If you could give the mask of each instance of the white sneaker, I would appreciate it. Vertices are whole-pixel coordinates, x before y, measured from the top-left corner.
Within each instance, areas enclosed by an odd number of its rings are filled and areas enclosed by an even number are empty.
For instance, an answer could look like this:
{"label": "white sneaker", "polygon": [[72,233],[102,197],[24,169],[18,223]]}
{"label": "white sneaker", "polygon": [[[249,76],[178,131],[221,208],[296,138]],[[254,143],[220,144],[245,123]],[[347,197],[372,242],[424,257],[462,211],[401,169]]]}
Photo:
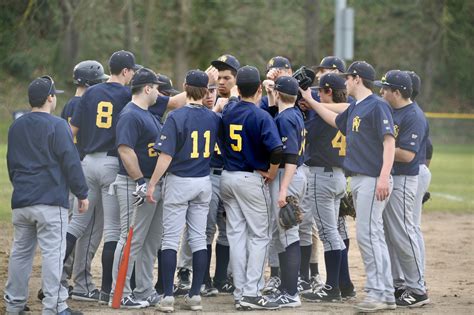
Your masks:
{"label": "white sneaker", "polygon": [[366,297],[363,301],[355,305],[355,308],[360,312],[368,313],[372,312],[376,312],[380,310],[389,309],[391,309],[385,302],[376,300],[372,298],[368,297]]}
{"label": "white sneaker", "polygon": [[186,295],[184,299],[185,304],[184,304],[186,307],[187,308],[194,311],[202,310],[201,300],[201,296],[199,295],[195,295],[191,297],[188,296],[190,295]]}
{"label": "white sneaker", "polygon": [[262,291],[264,295],[269,294],[274,292],[280,287],[281,283],[281,281],[279,277],[277,276],[273,276],[271,277],[270,277]]}
{"label": "white sneaker", "polygon": [[325,285],[325,284],[322,280],[319,274],[316,275],[311,277],[310,283],[313,290],[313,291],[317,291],[324,287]]}
{"label": "white sneaker", "polygon": [[293,296],[286,292],[283,292],[279,297],[274,300],[281,308],[291,308],[300,307],[301,305],[301,301],[299,296],[297,292],[294,296]]}
{"label": "white sneaker", "polygon": [[157,309],[162,312],[174,312],[174,304],[175,300],[173,296],[165,296],[167,297],[163,297],[159,303],[156,306]]}

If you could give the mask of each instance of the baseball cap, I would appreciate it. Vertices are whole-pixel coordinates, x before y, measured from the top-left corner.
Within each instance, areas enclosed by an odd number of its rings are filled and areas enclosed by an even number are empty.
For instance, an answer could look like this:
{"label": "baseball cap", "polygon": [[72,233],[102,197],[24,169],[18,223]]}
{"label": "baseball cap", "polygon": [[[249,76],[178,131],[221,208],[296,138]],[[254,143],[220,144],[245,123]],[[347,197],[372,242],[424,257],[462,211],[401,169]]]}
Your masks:
{"label": "baseball cap", "polygon": [[207,74],[204,72],[200,70],[189,70],[187,74],[185,80],[185,84],[186,84],[190,86],[198,87],[203,88],[201,87],[207,88],[208,83],[209,79]]}
{"label": "baseball cap", "polygon": [[341,74],[342,75],[357,75],[364,79],[371,81],[375,81],[375,69],[370,64],[365,61],[356,61],[351,64],[346,72]]}
{"label": "baseball cap", "polygon": [[266,70],[268,71],[273,68],[291,69],[291,65],[288,59],[284,57],[280,56],[277,56],[270,59],[267,64]]}
{"label": "baseball cap", "polygon": [[216,60],[212,61],[211,64],[213,66],[219,70],[223,68],[224,67],[229,67],[236,71],[240,68],[240,64],[238,60],[233,56],[229,54],[226,54],[221,56]]}
{"label": "baseball cap", "polygon": [[412,93],[416,95],[415,96],[419,94],[421,85],[421,78],[413,71],[405,71],[410,77],[410,78],[412,82]]}
{"label": "baseball cap", "polygon": [[345,62],[341,59],[335,56],[326,56],[321,60],[320,65],[315,68],[319,70],[320,68],[326,69],[336,69],[343,73],[345,72]]}
{"label": "baseball cap", "polygon": [[281,76],[275,81],[275,85],[274,89],[277,91],[287,94],[296,96],[297,95],[298,95],[299,90],[299,86],[298,82],[295,78],[288,76]]}
{"label": "baseball cap", "polygon": [[412,89],[412,83],[410,77],[407,73],[400,70],[389,70],[382,78],[382,79],[374,82],[374,85],[378,87],[388,87],[401,90],[408,90],[411,95]]}
{"label": "baseball cap", "polygon": [[46,75],[45,76],[39,77],[33,80],[30,84],[28,88],[28,94],[29,102],[31,106],[35,106],[42,105],[46,100],[47,96],[52,95],[60,94],[65,92],[62,90],[58,90],[55,88],[54,81],[50,76]]}
{"label": "baseball cap", "polygon": [[245,85],[260,84],[260,74],[257,68],[247,65],[243,67],[242,67],[237,71],[236,82],[237,85]]}
{"label": "baseball cap", "polygon": [[159,91],[162,92],[169,94],[172,96],[181,93],[175,89],[174,88],[171,79],[167,76],[162,74],[158,74],[158,79],[163,83],[160,83],[159,87]]}
{"label": "baseball cap", "polygon": [[322,88],[320,89],[328,88],[341,90],[346,89],[345,82],[344,78],[341,76],[334,73],[325,73],[319,80],[319,84],[315,87],[318,88]]}
{"label": "baseball cap", "polygon": [[136,72],[132,78],[131,82],[131,86],[132,88],[146,85],[147,84],[158,84],[158,85],[162,83],[159,79],[155,72],[147,68],[142,68]]}
{"label": "baseball cap", "polygon": [[111,72],[118,72],[125,68],[129,69],[138,70],[140,69],[138,65],[135,62],[135,58],[134,54],[128,51],[120,50],[121,51],[114,52],[111,56],[109,60],[109,65]]}

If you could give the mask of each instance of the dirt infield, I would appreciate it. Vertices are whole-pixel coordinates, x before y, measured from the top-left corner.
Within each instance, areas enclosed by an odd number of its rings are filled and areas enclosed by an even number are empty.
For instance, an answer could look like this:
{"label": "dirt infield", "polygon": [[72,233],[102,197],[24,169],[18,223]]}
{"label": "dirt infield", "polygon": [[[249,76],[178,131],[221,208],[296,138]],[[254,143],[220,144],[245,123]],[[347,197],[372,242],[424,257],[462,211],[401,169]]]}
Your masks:
{"label": "dirt infield", "polygon": [[[399,308],[394,312],[383,312],[386,314],[395,313],[420,314],[430,313],[443,314],[469,314],[474,313],[474,214],[461,214],[429,213],[424,215],[423,229],[425,237],[427,252],[427,272],[426,279],[428,286],[431,304],[420,309],[408,310]],[[280,310],[277,314],[300,314],[304,313],[333,314],[341,314],[354,313],[352,305],[363,297],[364,270],[354,236],[354,222],[349,218],[351,233],[350,264],[352,277],[358,292],[358,296],[356,301],[341,303],[322,304],[304,303],[302,307],[294,310]],[[121,311],[113,310],[107,307],[100,307],[94,303],[78,302],[70,300],[69,305],[74,309],[81,310],[86,314],[153,314],[159,312],[152,308],[138,311],[125,310]],[[7,276],[8,258],[12,241],[12,228],[10,224],[0,223],[0,229],[4,231],[0,237],[4,245],[0,250],[0,281],[3,289]],[[203,298],[204,313],[227,313],[236,312],[233,307],[233,299],[229,294],[212,298]],[[40,260],[37,252],[30,282],[30,296],[28,304],[32,310],[31,314],[41,314],[41,304],[36,298],[36,293],[40,286]],[[95,257],[94,275],[100,275],[100,255]],[[321,244],[320,249],[320,270],[324,278],[325,273]],[[177,298],[176,312],[191,313],[190,311],[181,311],[183,299]],[[3,299],[0,308],[0,314],[4,313]],[[100,285],[100,278],[95,282]]]}

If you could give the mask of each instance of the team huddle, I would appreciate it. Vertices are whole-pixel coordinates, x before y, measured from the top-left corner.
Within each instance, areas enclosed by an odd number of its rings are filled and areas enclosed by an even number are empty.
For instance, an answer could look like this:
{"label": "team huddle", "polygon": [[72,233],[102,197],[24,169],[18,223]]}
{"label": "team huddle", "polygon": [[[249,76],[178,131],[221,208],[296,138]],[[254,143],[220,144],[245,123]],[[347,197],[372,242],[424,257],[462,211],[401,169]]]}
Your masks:
{"label": "team huddle", "polygon": [[[234,55],[224,55],[213,61],[206,71],[190,70],[186,75],[182,92],[176,91],[168,77],[136,64],[134,54],[124,50],[113,53],[109,60],[110,75],[106,75],[101,63],[91,60],[81,62],[72,70],[77,93],[65,105],[60,118],[50,114],[55,110],[57,90],[51,77],[43,76],[32,81],[27,92],[32,111],[16,120],[9,130],[7,161],[9,174],[14,188],[12,199],[14,238],[4,298],[8,314],[27,312],[28,284],[37,242],[42,252],[42,289],[37,293],[43,304],[43,314],[83,314],[68,308],[66,300],[95,301],[110,307],[137,308],[155,307],[162,312],[175,311],[175,297],[184,296],[184,306],[191,310],[203,310],[201,297],[231,294],[236,310],[293,308],[301,306],[302,302],[340,302],[356,298],[356,291],[350,277],[348,255],[350,242],[345,217],[339,213],[341,200],[350,192],[356,212],[356,235],[366,273],[365,298],[354,307],[361,312],[372,312],[400,307],[420,307],[429,303],[425,279],[425,248],[420,226],[423,199],[432,176],[428,168],[432,153],[428,122],[415,99],[420,90],[420,77],[412,71],[390,70],[377,82],[374,67],[364,61],[356,61],[347,68],[342,60],[333,56],[324,57],[314,71],[303,68],[293,73],[289,59],[279,56],[271,58],[266,67],[265,81],[256,67],[242,66]],[[92,259],[103,240],[101,285],[99,290],[91,274]],[[282,224],[281,213],[290,200],[302,213],[290,224]],[[323,282],[318,269],[318,240],[323,243],[326,278]],[[215,266],[213,278],[210,269],[214,242]],[[372,92],[373,86],[380,87],[381,98]],[[154,281],[155,260],[158,264],[158,280]],[[270,269],[270,278],[264,277],[267,265]],[[125,258],[128,262],[122,274],[121,266]]]}

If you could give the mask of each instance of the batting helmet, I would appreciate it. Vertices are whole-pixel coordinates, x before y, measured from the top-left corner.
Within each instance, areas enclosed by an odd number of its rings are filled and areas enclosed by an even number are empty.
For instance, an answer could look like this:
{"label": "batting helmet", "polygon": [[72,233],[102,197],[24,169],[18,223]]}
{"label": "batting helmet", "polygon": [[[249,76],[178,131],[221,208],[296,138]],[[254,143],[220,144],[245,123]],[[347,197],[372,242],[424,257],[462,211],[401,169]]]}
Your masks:
{"label": "batting helmet", "polygon": [[103,82],[110,77],[104,73],[104,69],[102,65],[98,61],[92,60],[87,60],[81,62],[74,67],[73,74],[74,83],[81,86],[91,86]]}

